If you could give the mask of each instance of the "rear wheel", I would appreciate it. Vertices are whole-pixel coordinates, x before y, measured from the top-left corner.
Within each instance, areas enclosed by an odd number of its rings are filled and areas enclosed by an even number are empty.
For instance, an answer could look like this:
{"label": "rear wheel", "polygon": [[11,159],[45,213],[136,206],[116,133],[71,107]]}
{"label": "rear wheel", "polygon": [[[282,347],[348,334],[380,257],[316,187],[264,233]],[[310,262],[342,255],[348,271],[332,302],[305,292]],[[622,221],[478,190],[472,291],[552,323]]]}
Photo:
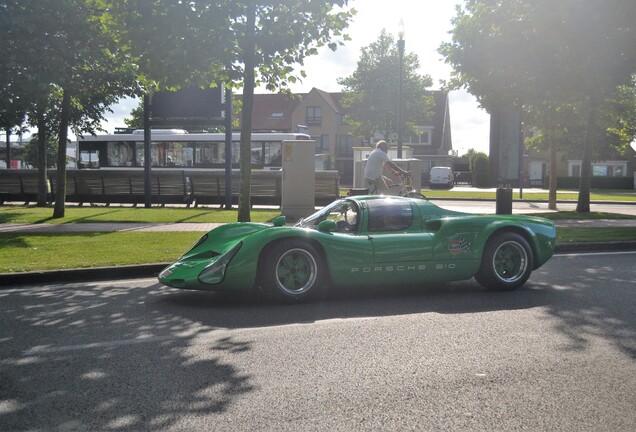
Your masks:
{"label": "rear wheel", "polygon": [[268,294],[278,300],[289,302],[301,301],[316,297],[321,290],[326,274],[324,262],[320,253],[310,244],[300,240],[294,239],[277,244],[268,251],[268,256],[264,263],[263,273],[264,277],[264,287]]}
{"label": "rear wheel", "polygon": [[510,232],[506,232],[496,235],[489,240],[484,251],[481,266],[474,278],[484,287],[495,290],[513,290],[523,286],[531,274],[533,267],[533,258],[532,251],[528,243],[521,235]]}

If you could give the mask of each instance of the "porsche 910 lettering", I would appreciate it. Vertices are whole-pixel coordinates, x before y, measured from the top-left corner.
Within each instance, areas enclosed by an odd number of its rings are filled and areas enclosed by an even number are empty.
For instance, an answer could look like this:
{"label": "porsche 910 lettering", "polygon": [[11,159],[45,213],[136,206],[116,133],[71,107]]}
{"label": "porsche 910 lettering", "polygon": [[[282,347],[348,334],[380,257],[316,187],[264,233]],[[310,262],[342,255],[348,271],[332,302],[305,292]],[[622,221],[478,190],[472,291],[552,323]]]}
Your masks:
{"label": "porsche 910 lettering", "polygon": [[377,272],[393,272],[416,271],[422,271],[426,270],[426,265],[421,264],[419,265],[400,265],[396,266],[390,265],[386,266],[364,267],[355,267],[351,269],[351,273],[364,272],[364,273]]}
{"label": "porsche 910 lettering", "polygon": [[278,217],[271,223],[235,223],[223,225],[202,236],[185,254],[159,274],[159,281],[168,286],[185,289],[234,292],[252,290],[262,291],[281,301],[294,302],[318,296],[328,288],[400,284],[422,284],[475,278],[484,287],[496,290],[513,290],[524,285],[533,271],[543,265],[553,254],[556,235],[554,224],[547,219],[517,215],[477,215],[446,210],[424,199],[375,196],[354,196],[338,200],[293,225],[287,225],[284,217]]}

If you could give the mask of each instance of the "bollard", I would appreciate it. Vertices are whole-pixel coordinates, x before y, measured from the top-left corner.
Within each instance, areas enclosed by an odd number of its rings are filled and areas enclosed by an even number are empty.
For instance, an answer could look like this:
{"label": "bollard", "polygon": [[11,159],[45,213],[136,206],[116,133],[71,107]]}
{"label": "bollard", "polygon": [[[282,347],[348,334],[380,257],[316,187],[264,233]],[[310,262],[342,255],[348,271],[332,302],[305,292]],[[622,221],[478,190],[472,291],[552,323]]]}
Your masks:
{"label": "bollard", "polygon": [[496,214],[512,214],[512,188],[498,188],[496,191]]}

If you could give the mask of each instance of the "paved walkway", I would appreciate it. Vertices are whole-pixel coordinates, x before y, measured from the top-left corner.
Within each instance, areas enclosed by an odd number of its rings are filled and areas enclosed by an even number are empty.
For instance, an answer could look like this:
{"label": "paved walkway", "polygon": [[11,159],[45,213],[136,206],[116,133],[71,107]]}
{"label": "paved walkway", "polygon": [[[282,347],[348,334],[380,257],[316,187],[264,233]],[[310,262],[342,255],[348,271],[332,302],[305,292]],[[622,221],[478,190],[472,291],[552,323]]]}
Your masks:
{"label": "paved walkway", "polygon": [[219,223],[164,223],[160,224],[144,223],[68,223],[66,224],[0,224],[0,233],[5,232],[28,232],[32,233],[45,232],[61,233],[68,232],[157,232],[180,231],[185,232],[194,231],[207,232],[220,225]]}

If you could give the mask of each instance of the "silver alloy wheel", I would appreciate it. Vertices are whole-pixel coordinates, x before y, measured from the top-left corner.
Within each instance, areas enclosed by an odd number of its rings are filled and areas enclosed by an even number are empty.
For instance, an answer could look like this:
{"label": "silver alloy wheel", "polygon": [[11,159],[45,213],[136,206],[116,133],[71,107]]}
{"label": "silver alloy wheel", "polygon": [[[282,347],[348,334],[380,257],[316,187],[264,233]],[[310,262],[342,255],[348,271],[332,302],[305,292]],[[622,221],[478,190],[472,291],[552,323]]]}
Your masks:
{"label": "silver alloy wheel", "polygon": [[282,254],[276,263],[275,270],[275,282],[282,291],[288,294],[295,296],[306,293],[314,286],[318,276],[318,267],[315,257],[308,251],[301,248],[295,248],[289,250]]}
{"label": "silver alloy wheel", "polygon": [[499,279],[507,283],[514,283],[523,277],[526,272],[528,264],[528,256],[524,247],[519,243],[515,241],[507,241],[500,244],[493,255],[492,265],[495,273]]}

